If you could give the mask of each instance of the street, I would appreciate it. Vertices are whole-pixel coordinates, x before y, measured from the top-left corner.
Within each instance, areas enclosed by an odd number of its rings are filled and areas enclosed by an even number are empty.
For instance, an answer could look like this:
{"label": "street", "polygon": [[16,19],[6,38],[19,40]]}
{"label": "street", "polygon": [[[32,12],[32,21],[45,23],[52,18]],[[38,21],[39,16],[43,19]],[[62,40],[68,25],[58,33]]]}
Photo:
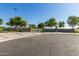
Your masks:
{"label": "street", "polygon": [[0,55],[5,56],[77,56],[78,55],[79,57],[79,36],[78,35],[70,34],[52,34],[48,33],[50,34],[43,33],[43,34],[35,36],[30,37],[26,37],[13,40],[8,41],[0,42]]}

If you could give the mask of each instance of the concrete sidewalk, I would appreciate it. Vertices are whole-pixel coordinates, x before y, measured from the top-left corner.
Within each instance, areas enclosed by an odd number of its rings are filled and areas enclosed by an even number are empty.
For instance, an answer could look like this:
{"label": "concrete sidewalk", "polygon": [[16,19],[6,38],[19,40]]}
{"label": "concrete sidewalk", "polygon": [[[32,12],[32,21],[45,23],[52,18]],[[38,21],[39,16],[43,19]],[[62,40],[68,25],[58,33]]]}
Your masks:
{"label": "concrete sidewalk", "polygon": [[30,37],[42,34],[43,33],[37,33],[25,32],[13,32],[9,33],[0,33],[0,42],[2,42],[10,40],[18,39],[19,38]]}

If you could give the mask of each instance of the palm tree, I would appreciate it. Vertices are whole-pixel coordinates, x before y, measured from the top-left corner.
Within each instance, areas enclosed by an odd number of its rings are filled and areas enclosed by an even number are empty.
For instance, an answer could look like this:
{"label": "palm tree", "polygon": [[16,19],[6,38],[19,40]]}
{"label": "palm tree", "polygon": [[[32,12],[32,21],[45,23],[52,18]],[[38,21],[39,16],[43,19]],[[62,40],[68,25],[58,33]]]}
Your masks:
{"label": "palm tree", "polygon": [[63,21],[59,21],[58,25],[59,23],[59,27],[64,27],[65,26],[65,22]]}
{"label": "palm tree", "polygon": [[67,22],[69,25],[70,27],[71,25],[73,30],[76,25],[78,25],[79,21],[79,20],[77,16],[69,16]]}

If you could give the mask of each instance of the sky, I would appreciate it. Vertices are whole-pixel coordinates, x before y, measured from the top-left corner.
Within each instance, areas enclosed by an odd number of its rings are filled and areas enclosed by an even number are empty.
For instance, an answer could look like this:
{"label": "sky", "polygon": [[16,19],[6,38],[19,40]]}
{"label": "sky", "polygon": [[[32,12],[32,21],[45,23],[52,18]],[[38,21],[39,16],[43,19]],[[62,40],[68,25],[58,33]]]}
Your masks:
{"label": "sky", "polygon": [[21,16],[23,19],[24,21],[25,19],[28,23],[29,24],[36,24],[36,25],[41,22],[44,22],[48,20],[53,17],[54,18],[55,18],[57,22],[61,21],[65,21],[66,25],[65,27],[68,27],[67,22],[68,17],[74,15],[75,16],[79,16],[79,4],[75,3],[68,3],[70,4],[66,3],[48,3],[50,4],[46,3],[0,3],[0,18],[2,18],[4,22],[3,26],[7,26],[4,24],[9,21],[10,18],[15,16],[15,14],[13,8],[17,8],[16,14],[17,16]]}

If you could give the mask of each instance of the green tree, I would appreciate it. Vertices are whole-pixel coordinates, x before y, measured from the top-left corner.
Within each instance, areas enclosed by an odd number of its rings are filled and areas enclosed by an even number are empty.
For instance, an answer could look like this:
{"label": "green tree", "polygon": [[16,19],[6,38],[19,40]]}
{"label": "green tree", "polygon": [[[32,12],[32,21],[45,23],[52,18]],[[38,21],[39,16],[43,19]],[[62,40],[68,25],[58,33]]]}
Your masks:
{"label": "green tree", "polygon": [[44,28],[45,24],[43,23],[39,23],[38,26],[38,28]]}
{"label": "green tree", "polygon": [[78,25],[79,21],[79,20],[77,16],[69,16],[67,22],[69,25],[70,27],[71,25],[73,30],[76,25]]}
{"label": "green tree", "polygon": [[35,30],[36,26],[35,24],[29,24],[29,28],[28,28],[30,32],[33,32]]}
{"label": "green tree", "polygon": [[11,23],[7,22],[6,25],[10,26],[9,27],[10,29]]}
{"label": "green tree", "polygon": [[20,27],[26,27],[27,26],[27,22],[23,20],[21,20],[20,23]]}
{"label": "green tree", "polygon": [[37,27],[40,29],[40,32],[44,32],[43,31],[45,24],[43,23],[39,23]]}
{"label": "green tree", "polygon": [[59,23],[59,27],[64,27],[65,26],[65,22],[63,21],[59,21],[58,25]]}
{"label": "green tree", "polygon": [[54,18],[50,18],[49,20],[45,22],[45,25],[51,27],[58,25],[57,24],[56,19]]}
{"label": "green tree", "polygon": [[17,16],[14,18],[10,18],[9,22],[5,23],[10,26],[14,26],[15,28],[16,29],[20,27],[25,27],[27,24],[28,23],[21,18],[22,17]]}
{"label": "green tree", "polygon": [[[0,25],[4,24],[3,23],[3,21],[0,17]],[[4,29],[4,27],[0,26],[0,31]]]}
{"label": "green tree", "polygon": [[0,25],[4,24],[3,23],[3,21],[0,17]]}
{"label": "green tree", "polygon": [[34,24],[30,24],[33,29],[37,28],[36,27],[36,25]]}

